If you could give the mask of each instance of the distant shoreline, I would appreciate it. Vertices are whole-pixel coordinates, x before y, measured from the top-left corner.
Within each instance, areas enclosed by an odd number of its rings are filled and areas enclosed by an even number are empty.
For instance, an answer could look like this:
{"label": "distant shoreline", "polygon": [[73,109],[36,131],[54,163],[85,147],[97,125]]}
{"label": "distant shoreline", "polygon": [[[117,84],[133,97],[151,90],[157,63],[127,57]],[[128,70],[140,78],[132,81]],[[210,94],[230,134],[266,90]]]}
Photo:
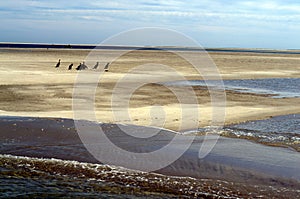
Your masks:
{"label": "distant shoreline", "polygon": [[262,53],[283,54],[300,54],[300,50],[283,50],[269,49],[235,48],[208,48],[192,47],[158,46],[132,46],[106,45],[84,44],[53,44],[31,43],[16,43],[0,42],[0,48],[31,48],[36,49],[40,48],[45,49],[72,49],[91,50],[96,48],[102,50],[158,50],[181,51],[196,51],[219,52],[227,52],[256,53]]}

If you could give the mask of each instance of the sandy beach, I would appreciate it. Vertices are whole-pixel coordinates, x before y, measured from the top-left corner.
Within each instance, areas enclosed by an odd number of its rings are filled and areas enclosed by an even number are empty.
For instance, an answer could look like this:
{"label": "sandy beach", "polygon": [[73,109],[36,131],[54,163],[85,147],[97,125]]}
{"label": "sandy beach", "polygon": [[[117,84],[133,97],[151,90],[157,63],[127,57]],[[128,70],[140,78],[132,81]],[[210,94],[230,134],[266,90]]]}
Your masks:
{"label": "sandy beach", "polygon": [[[205,138],[201,131],[183,155],[170,165],[152,173],[124,170],[124,168],[115,168],[111,165],[126,166],[120,163],[99,166],[99,161],[88,152],[79,136],[73,120],[74,114],[72,106],[74,89],[79,75],[85,74],[84,86],[93,84],[92,77],[99,75],[107,62],[117,55],[123,54],[110,64],[109,71],[103,73],[95,91],[94,107],[96,120],[119,146],[138,153],[159,149],[172,139],[175,131],[191,130],[188,122],[204,127],[211,125],[213,106],[208,88],[201,86],[192,86],[197,101],[187,101],[183,108],[188,112],[195,112],[195,104],[200,114],[199,120],[193,121],[188,118],[182,118],[181,105],[173,92],[185,96],[188,88],[179,86],[165,86],[164,81],[178,80],[167,72],[153,71],[151,67],[142,71],[130,71],[135,67],[149,63],[168,65],[189,80],[199,80],[203,79],[190,64],[172,53],[161,51],[131,51],[126,53],[115,50],[98,50],[96,59],[86,63],[91,68],[98,60],[101,70],[79,71],[66,69],[72,62],[75,67],[87,59],[90,50],[52,49],[9,49],[1,48],[0,53],[0,122],[1,140],[0,173],[7,181],[1,182],[5,193],[16,193],[9,185],[18,182],[21,188],[36,194],[36,188],[47,195],[49,191],[44,185],[51,182],[59,189],[72,189],[79,181],[72,178],[78,179],[87,186],[70,191],[72,194],[103,195],[111,194],[146,195],[152,198],[160,197],[170,198],[174,196],[225,197],[280,197],[284,198],[297,197],[299,192],[299,152],[289,148],[266,146],[258,143],[276,146],[289,146],[299,151],[299,137],[287,134],[287,140],[291,136],[296,139],[291,143],[284,141],[264,143],[263,137],[247,137],[248,131],[242,136],[224,133],[225,137],[212,135]],[[278,78],[300,78],[300,54],[239,52],[210,52],[209,54],[224,80]],[[272,119],[276,116],[287,115],[285,121],[294,120],[293,128],[297,128],[297,116],[300,112],[299,97],[284,97],[276,98],[271,94],[244,92],[233,90],[226,90],[225,126],[252,120]],[[121,89],[129,88],[136,83],[156,73],[160,73],[161,80],[138,87],[132,94],[127,108],[122,105],[123,98],[115,98],[116,109],[112,112],[112,100],[117,83],[122,80]],[[159,135],[151,137],[145,141],[124,137],[116,123],[121,123],[135,131],[147,135],[148,126],[156,126],[165,128]],[[198,158],[199,149],[203,143],[216,143],[211,152],[203,159]],[[167,150],[167,157],[186,146],[180,142],[190,136],[180,135],[179,143]],[[151,108],[158,105],[163,108],[165,117],[151,116]],[[120,113],[129,112],[131,120],[114,117],[116,112]],[[188,51],[185,55],[193,59],[200,54]],[[83,104],[94,100],[88,96],[82,98]],[[283,119],[279,117],[263,124],[270,124]],[[54,68],[59,58],[61,61],[60,68]],[[92,185],[97,191],[87,191]],[[81,119],[85,119],[84,111],[86,107],[82,107],[83,114]],[[239,132],[238,127],[234,127],[233,131]],[[275,132],[274,136],[284,137]],[[106,141],[101,141],[100,145],[105,145]],[[185,127],[180,126],[184,119]],[[32,180],[40,183],[30,184]],[[77,172],[84,173],[81,177]],[[129,78],[124,78],[130,72]],[[61,175],[68,176],[61,179]],[[54,195],[61,192],[54,191]],[[126,159],[120,160],[126,163]]]}
{"label": "sandy beach", "polygon": [[[23,116],[54,117],[73,118],[72,103],[72,94],[78,71],[74,70],[68,72],[67,68],[70,63],[74,63],[75,68],[81,62],[85,60],[90,50],[50,49],[1,49],[0,58],[0,115]],[[130,100],[130,111],[131,121],[115,120],[110,107],[112,90],[117,80],[125,75],[134,66],[150,62],[165,64],[173,67],[188,79],[199,79],[199,75],[184,61],[176,59],[172,53],[157,51],[134,51],[121,57],[111,64],[109,72],[104,74],[97,90],[95,108],[97,121],[112,123],[128,123],[145,126],[149,125],[150,118],[148,113],[151,106],[158,104],[163,106],[166,116],[164,128],[178,131],[181,120],[179,103],[171,91],[162,85],[154,84],[145,85],[134,92]],[[300,78],[300,72],[299,55],[289,54],[222,52],[221,52],[210,52],[209,54],[218,68],[223,79],[244,79],[267,78]],[[232,91],[226,91],[226,113],[225,124],[232,124],[250,120],[263,119],[279,115],[300,113],[299,98],[288,98],[274,99],[267,95],[243,94]],[[210,124],[212,109],[210,105],[210,97],[207,91],[202,89],[195,89],[198,99],[200,116],[199,126],[206,126]],[[112,50],[102,50],[99,59],[101,67],[117,52]],[[55,66],[59,58],[63,61],[57,70]],[[142,74],[133,74],[133,78],[140,77]],[[187,52],[192,58],[194,52]],[[184,88],[177,91],[184,93]],[[95,73],[92,70],[86,73]]]}
{"label": "sandy beach", "polygon": [[30,0],[26,1],[1,1],[0,14],[2,21],[0,40],[0,198],[94,198],[141,199],[209,198],[213,199],[266,198],[300,199],[300,49],[299,28],[300,2],[279,0],[225,1],[150,1],[55,1]]}

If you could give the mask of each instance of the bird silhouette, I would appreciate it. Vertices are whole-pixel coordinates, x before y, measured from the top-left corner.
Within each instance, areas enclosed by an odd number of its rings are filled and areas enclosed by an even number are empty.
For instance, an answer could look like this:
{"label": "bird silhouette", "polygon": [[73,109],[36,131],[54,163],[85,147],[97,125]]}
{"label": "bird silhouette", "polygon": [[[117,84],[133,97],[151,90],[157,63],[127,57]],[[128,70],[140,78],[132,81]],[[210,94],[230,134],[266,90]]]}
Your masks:
{"label": "bird silhouette", "polygon": [[85,65],[85,62],[82,63],[81,62],[79,66],[77,66],[76,70],[84,70],[89,68]]}
{"label": "bird silhouette", "polygon": [[81,70],[81,68],[82,64],[80,63],[76,68],[76,70]]}
{"label": "bird silhouette", "polygon": [[97,69],[99,65],[99,62],[97,62],[95,66],[94,65],[93,69]]}
{"label": "bird silhouette", "polygon": [[71,63],[68,68],[68,70],[71,70],[73,66],[73,63]]}
{"label": "bird silhouette", "polygon": [[108,72],[109,71],[109,67],[110,63],[107,63],[104,68],[105,72]]}
{"label": "bird silhouette", "polygon": [[60,58],[58,62],[55,67],[56,68],[58,68],[59,67],[61,62],[59,61],[61,61]]}
{"label": "bird silhouette", "polygon": [[89,69],[88,68],[88,66],[84,64],[86,63],[84,61],[83,64],[81,66],[81,70]]}

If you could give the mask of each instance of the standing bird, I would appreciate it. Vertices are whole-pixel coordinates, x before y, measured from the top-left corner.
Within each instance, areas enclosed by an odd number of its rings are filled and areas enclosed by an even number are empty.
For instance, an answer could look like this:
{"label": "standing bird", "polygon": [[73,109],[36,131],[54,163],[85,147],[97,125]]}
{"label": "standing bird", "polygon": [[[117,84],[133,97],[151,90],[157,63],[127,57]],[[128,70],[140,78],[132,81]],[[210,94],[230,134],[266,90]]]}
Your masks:
{"label": "standing bird", "polygon": [[55,68],[58,68],[59,67],[61,62],[60,61],[62,60],[59,59],[58,63],[57,63]]}
{"label": "standing bird", "polygon": [[81,66],[81,70],[83,70],[88,69],[88,66],[84,64],[86,63],[84,61]]}
{"label": "standing bird", "polygon": [[68,70],[71,70],[73,66],[73,63],[71,63],[68,68]]}
{"label": "standing bird", "polygon": [[97,69],[99,65],[99,62],[97,62],[95,66],[94,65],[93,69]]}
{"label": "standing bird", "polygon": [[109,67],[110,63],[107,63],[104,68],[105,72],[108,72],[109,71]]}
{"label": "standing bird", "polygon": [[82,63],[81,65],[81,63],[77,66],[76,70],[81,70]]}
{"label": "standing bird", "polygon": [[81,62],[79,66],[77,66],[76,70],[85,70],[89,68],[85,65],[85,62],[82,63]]}

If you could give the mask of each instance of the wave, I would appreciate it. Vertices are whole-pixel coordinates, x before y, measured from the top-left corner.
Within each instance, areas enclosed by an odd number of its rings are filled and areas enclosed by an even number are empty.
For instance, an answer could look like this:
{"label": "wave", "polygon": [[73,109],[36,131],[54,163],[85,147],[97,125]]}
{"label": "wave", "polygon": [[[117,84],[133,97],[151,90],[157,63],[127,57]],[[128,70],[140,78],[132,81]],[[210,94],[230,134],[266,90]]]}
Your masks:
{"label": "wave", "polygon": [[[22,189],[26,189],[26,196],[56,196],[64,196],[68,195],[86,197],[104,197],[115,196],[121,193],[123,198],[131,196],[151,198],[197,197],[215,198],[216,197],[226,198],[249,197],[272,197],[276,196],[291,197],[296,197],[300,191],[295,188],[287,188],[272,186],[260,186],[259,189],[253,185],[223,181],[222,180],[198,179],[187,177],[178,177],[161,175],[153,173],[141,172],[113,166],[55,159],[54,158],[48,159],[35,158],[7,155],[0,155],[0,170],[1,182],[0,191],[10,197],[22,195]],[[16,183],[14,189],[8,187],[8,183],[12,181]],[[35,181],[34,185],[30,182]]]}
{"label": "wave", "polygon": [[299,129],[300,114],[291,114],[287,115],[272,117],[268,119],[264,120],[249,121],[234,125],[231,125],[225,128],[221,134],[225,136],[241,138],[253,140],[257,142],[269,145],[276,146],[281,146],[290,147],[300,152],[300,127]]}

